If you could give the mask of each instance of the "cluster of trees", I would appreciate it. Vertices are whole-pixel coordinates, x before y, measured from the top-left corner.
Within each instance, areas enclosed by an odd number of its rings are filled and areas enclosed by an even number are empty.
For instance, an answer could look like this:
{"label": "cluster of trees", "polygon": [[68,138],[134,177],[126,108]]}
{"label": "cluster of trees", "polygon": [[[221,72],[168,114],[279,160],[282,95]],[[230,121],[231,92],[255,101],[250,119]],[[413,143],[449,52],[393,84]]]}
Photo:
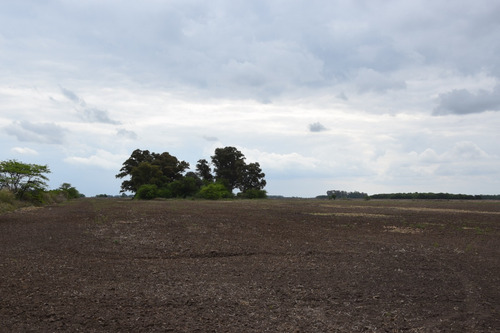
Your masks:
{"label": "cluster of trees", "polygon": [[136,149],[124,163],[116,177],[121,178],[129,177],[121,184],[121,192],[133,192],[138,199],[151,199],[159,197],[166,198],[175,198],[198,197],[209,199],[217,199],[233,197],[233,190],[239,189],[238,196],[248,198],[262,198],[266,197],[264,174],[261,169],[259,163],[246,163],[244,155],[234,147],[216,148],[210,162],[204,159],[198,160],[195,171],[187,171],[190,167],[189,163],[180,160],[166,152],[156,153],[145,150]]}
{"label": "cluster of trees", "polygon": [[323,195],[317,196],[318,199],[412,199],[410,200],[419,199],[424,199],[429,200],[433,199],[450,200],[452,199],[457,200],[500,200],[500,195],[471,195],[461,194],[439,193],[421,193],[417,192],[411,193],[398,193],[376,194],[370,196],[366,193],[357,191],[351,192],[336,190],[327,191],[327,196]]}
{"label": "cluster of trees", "polygon": [[59,189],[48,191],[47,181],[50,179],[46,176],[51,172],[47,165],[29,164],[20,162],[16,160],[7,160],[5,161],[0,161],[0,189],[3,193],[3,198],[9,202],[14,199],[18,200],[27,201],[38,204],[50,203],[67,199],[77,198],[83,196],[71,184],[67,183],[62,184]]}
{"label": "cluster of trees", "polygon": [[365,193],[356,191],[352,192],[350,192],[339,190],[331,190],[327,191],[327,197],[330,199],[360,199],[367,198],[369,194]]}

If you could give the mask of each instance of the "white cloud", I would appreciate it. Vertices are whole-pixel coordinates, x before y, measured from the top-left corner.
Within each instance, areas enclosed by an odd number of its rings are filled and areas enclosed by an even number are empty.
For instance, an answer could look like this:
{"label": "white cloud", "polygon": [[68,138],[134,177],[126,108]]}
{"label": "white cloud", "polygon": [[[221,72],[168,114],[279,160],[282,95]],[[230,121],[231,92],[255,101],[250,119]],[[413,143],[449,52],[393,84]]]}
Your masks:
{"label": "white cloud", "polygon": [[37,151],[33,149],[25,147],[15,147],[11,149],[12,152],[23,155],[39,155]]}
{"label": "white cloud", "polygon": [[71,156],[64,159],[65,162],[72,164],[88,166],[93,166],[105,169],[112,170],[119,170],[122,164],[129,156],[121,154],[114,154],[110,152],[100,149],[99,148],[95,154],[87,157],[83,157]]}

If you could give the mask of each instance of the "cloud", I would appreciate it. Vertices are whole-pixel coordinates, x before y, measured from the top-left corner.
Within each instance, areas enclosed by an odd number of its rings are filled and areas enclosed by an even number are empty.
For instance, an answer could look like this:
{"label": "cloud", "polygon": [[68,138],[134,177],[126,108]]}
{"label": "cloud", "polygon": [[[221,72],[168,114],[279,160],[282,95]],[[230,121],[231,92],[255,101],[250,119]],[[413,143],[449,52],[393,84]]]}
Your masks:
{"label": "cloud", "polygon": [[109,116],[107,111],[99,109],[95,107],[88,107],[84,99],[80,98],[77,94],[70,90],[60,87],[62,93],[66,98],[75,103],[75,106],[79,115],[81,119],[87,122],[94,123],[119,124],[121,123],[111,119]]}
{"label": "cloud", "polygon": [[204,139],[207,141],[212,142],[216,142],[220,140],[217,137],[213,136],[204,135],[203,138]]}
{"label": "cloud", "polygon": [[[256,161],[261,165],[263,170],[267,172],[266,170],[274,171],[283,174],[288,173],[292,173],[297,171],[301,172],[305,171],[309,173],[314,171],[320,163],[320,160],[312,157],[307,157],[297,153],[287,153],[283,154],[270,152],[266,152],[255,149],[241,149],[249,162]],[[293,165],[293,168],[289,167]]]}
{"label": "cloud", "polygon": [[346,101],[350,100],[349,99],[345,93],[343,92],[340,93],[335,96],[339,99]]}
{"label": "cloud", "polygon": [[475,113],[479,113],[487,111],[500,111],[500,85],[497,85],[491,92],[484,90],[480,90],[475,94],[465,89],[456,90],[456,89],[444,94],[440,94],[438,98],[438,105],[434,110],[434,114],[437,115],[456,114],[461,115]]}
{"label": "cloud", "polygon": [[120,129],[117,131],[117,135],[124,138],[131,140],[135,140],[139,137],[138,136],[134,131],[130,131],[125,129]]}
{"label": "cloud", "polygon": [[71,164],[90,166],[94,166],[105,169],[112,170],[119,170],[122,163],[127,159],[127,155],[115,154],[111,153],[102,149],[98,149],[96,154],[86,157],[81,157],[73,156],[65,158],[64,161]]}
{"label": "cloud", "polygon": [[312,132],[318,132],[327,131],[328,129],[319,122],[316,122],[309,125],[309,131]]}
{"label": "cloud", "polygon": [[48,144],[62,144],[64,140],[64,136],[66,129],[54,123],[34,123],[27,121],[15,121],[9,126],[4,129],[7,134],[15,136],[19,141],[28,142],[32,142]]}
{"label": "cloud", "polygon": [[107,111],[98,109],[96,108],[85,108],[79,112],[82,119],[88,122],[93,123],[119,124],[120,124],[120,122],[110,119],[110,118]]}
{"label": "cloud", "polygon": [[374,92],[379,93],[384,93],[390,90],[397,90],[406,88],[406,82],[391,77],[389,73],[378,72],[370,68],[360,68],[357,72],[353,80],[357,88],[360,93]]}
{"label": "cloud", "polygon": [[30,148],[24,147],[15,147],[11,149],[11,151],[18,154],[27,155],[38,155],[38,152],[35,150]]}
{"label": "cloud", "polygon": [[81,106],[85,106],[85,102],[80,99],[74,92],[64,88],[65,87],[60,87],[62,93],[65,97],[74,102],[81,105],[82,103],[83,105]]}

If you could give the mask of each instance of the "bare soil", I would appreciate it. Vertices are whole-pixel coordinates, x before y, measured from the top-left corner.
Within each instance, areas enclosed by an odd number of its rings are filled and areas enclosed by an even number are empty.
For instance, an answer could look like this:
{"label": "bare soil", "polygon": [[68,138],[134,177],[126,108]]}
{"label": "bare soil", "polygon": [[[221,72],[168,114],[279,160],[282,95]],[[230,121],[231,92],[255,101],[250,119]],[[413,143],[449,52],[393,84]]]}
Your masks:
{"label": "bare soil", "polygon": [[468,201],[340,201],[317,200],[199,201],[179,200],[146,202],[114,199],[81,199],[66,204],[0,215],[0,332],[7,332],[279,332],[500,332],[500,202]]}

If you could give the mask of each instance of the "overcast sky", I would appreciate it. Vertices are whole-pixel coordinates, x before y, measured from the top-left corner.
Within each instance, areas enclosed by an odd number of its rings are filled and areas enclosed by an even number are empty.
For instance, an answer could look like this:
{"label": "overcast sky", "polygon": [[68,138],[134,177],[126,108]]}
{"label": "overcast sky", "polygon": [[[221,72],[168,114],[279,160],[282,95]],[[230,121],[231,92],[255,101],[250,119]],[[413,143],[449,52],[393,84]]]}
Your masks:
{"label": "overcast sky", "polygon": [[164,0],[123,1],[113,0],[3,0],[0,15],[0,160],[15,159],[28,163],[47,164],[51,170],[51,189],[67,181],[87,196],[119,193],[121,181],[114,177],[134,149],[167,152],[195,166],[198,159],[209,159],[216,147],[235,146],[247,157],[247,162],[259,162],[266,175],[268,194],[306,197],[326,194],[327,190],[363,191],[370,194],[393,192],[442,192],[476,194],[500,194],[500,2],[490,0],[458,1],[275,0]]}

